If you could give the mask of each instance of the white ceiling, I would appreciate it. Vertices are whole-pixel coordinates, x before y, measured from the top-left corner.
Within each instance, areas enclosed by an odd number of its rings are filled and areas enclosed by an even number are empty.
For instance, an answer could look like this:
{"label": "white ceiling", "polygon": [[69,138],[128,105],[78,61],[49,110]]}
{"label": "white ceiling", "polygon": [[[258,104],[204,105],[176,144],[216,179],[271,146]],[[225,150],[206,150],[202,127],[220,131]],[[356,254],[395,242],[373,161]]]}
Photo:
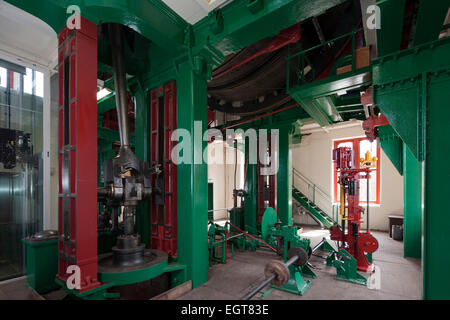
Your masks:
{"label": "white ceiling", "polygon": [[190,24],[194,24],[203,18],[207,16],[209,12],[226,3],[232,2],[228,0],[163,0],[169,7]]}
{"label": "white ceiling", "polygon": [[51,68],[55,66],[57,61],[57,36],[54,30],[41,20],[26,12],[1,0],[0,1],[0,52],[7,55],[16,57],[28,63],[36,64],[46,68]]}

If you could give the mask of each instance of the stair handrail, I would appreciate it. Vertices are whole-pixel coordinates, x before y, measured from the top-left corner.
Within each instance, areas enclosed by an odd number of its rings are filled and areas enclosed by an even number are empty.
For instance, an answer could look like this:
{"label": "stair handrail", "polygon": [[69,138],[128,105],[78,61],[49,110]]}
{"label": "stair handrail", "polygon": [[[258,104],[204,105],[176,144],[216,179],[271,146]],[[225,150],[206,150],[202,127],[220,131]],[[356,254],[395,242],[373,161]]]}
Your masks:
{"label": "stair handrail", "polygon": [[309,179],[296,169],[294,167],[293,170],[294,175],[298,177],[305,182],[308,186],[308,187],[312,186],[315,193],[315,191],[317,191],[322,194],[325,198],[325,199],[331,203],[333,203],[331,196],[329,195]]}
{"label": "stair handrail", "polygon": [[[297,177],[304,182],[305,182],[308,187],[308,190],[312,185],[313,191],[313,199],[310,199],[308,195],[304,195],[310,200],[312,200],[313,203],[316,203],[315,195],[316,191],[328,202],[330,206],[331,212],[326,212],[326,209],[324,212],[335,221],[339,224],[340,224],[339,219],[339,209],[340,205],[333,202],[332,198],[329,194],[324,191],[299,171],[297,169],[293,168],[293,174]],[[295,187],[295,179],[293,179],[293,187]],[[323,211],[326,208],[322,208]]]}

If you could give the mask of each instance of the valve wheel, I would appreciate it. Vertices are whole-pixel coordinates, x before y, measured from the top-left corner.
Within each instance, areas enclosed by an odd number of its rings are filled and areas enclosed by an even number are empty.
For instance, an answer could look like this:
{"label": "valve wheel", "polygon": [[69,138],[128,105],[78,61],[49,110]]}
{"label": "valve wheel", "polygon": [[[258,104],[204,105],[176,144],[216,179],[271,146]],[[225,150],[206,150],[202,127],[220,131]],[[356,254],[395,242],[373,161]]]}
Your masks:
{"label": "valve wheel", "polygon": [[277,260],[272,260],[267,263],[267,264],[265,268],[265,274],[266,278],[268,278],[273,275],[275,274],[277,276],[272,280],[271,284],[275,285],[276,286],[282,286],[286,284],[289,280],[290,278],[290,273],[288,267],[285,266],[281,261]]}
{"label": "valve wheel", "polygon": [[305,249],[304,249],[300,247],[291,247],[288,251],[288,259],[290,259],[295,256],[296,256],[300,257],[293,263],[295,266],[302,266],[306,264],[309,258],[309,256]]}

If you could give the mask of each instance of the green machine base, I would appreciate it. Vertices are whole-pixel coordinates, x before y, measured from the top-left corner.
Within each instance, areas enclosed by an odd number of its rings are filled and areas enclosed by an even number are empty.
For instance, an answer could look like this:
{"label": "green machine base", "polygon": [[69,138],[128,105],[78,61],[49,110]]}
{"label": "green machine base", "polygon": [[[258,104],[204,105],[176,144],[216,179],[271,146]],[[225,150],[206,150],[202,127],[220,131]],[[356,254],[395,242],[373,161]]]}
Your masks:
{"label": "green machine base", "polygon": [[275,289],[303,296],[311,286],[311,282],[310,280],[306,280],[306,281],[303,279],[301,270],[299,267],[293,266],[291,265],[289,268],[291,277],[290,278],[288,282],[283,286],[282,287],[271,285],[271,288],[275,288]]}
{"label": "green machine base", "polygon": [[364,276],[360,275],[357,271],[357,263],[356,259],[352,256],[345,250],[341,249],[338,254],[343,258],[344,261],[336,260],[333,261],[333,266],[336,268],[337,272],[336,280],[344,281],[367,286],[367,280]]}
{"label": "green machine base", "polygon": [[179,267],[175,268],[168,264],[168,257],[165,252],[158,250],[150,250],[146,249],[144,257],[149,261],[140,266],[123,268],[113,266],[112,261],[112,253],[99,255],[99,268],[98,270],[99,280],[104,284],[96,288],[81,293],[76,290],[67,289],[66,283],[58,279],[55,281],[71,296],[67,299],[96,300],[103,300],[116,298],[120,298],[119,293],[108,292],[109,288],[134,284],[153,279],[167,272],[181,271]]}

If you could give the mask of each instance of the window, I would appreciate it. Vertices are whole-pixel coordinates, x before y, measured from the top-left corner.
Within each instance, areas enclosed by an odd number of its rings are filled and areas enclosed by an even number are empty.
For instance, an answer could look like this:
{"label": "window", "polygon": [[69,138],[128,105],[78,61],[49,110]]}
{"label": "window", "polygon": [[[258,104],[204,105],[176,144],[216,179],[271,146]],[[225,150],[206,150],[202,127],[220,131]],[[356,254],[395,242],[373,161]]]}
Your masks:
{"label": "window", "polygon": [[7,70],[4,68],[0,67],[0,87],[6,88],[7,80],[6,81],[7,77]]}
{"label": "window", "polygon": [[39,97],[43,97],[43,84],[44,80],[43,77],[43,73],[27,68],[26,71],[26,75],[24,75],[24,93],[35,95]]}
{"label": "window", "polygon": [[[380,204],[380,153],[380,149],[377,141],[371,142],[364,137],[362,138],[356,138],[334,141],[334,149],[341,147],[351,147],[355,152],[355,167],[360,169],[360,163],[359,159],[365,157],[367,151],[371,152],[372,157],[376,156],[378,159],[376,167],[376,170],[371,173],[371,177],[369,181],[369,201],[373,204]],[[360,203],[367,203],[367,183],[366,179],[361,179],[359,182]],[[334,201],[335,203],[339,202],[339,189],[340,187],[337,182],[338,180],[338,173],[333,162],[334,190]]]}

